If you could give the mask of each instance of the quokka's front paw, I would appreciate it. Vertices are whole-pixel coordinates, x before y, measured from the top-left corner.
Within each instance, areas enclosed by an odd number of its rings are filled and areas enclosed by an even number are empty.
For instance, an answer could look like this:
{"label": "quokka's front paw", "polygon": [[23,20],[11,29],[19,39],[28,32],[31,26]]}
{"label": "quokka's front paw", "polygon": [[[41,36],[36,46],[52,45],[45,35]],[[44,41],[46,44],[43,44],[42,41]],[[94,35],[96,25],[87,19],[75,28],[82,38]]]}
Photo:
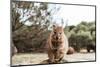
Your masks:
{"label": "quokka's front paw", "polygon": [[51,61],[53,60],[48,59],[48,63],[51,64],[55,63],[53,62],[55,61]]}

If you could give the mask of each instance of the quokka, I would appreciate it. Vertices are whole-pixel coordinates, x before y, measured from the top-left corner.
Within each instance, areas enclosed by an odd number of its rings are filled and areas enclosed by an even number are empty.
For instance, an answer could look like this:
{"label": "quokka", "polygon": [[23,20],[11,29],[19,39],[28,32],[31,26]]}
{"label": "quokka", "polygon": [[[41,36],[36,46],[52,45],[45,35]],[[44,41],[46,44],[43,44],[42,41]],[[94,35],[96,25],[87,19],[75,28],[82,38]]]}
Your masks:
{"label": "quokka", "polygon": [[64,30],[62,26],[59,26],[53,25],[53,31],[51,32],[47,41],[47,48],[49,60],[49,63],[58,63],[63,59],[65,54],[67,53],[68,49],[68,42],[67,38],[64,33]]}

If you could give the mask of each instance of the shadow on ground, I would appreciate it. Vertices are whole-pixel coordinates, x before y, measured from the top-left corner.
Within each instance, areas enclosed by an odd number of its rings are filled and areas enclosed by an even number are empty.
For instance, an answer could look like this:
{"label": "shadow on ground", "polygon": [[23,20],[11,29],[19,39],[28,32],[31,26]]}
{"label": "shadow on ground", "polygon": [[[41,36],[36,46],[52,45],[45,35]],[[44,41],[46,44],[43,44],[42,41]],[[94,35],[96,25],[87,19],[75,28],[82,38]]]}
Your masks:
{"label": "shadow on ground", "polygon": [[[39,63],[40,64],[50,64],[48,60],[49,59],[45,60]],[[59,62],[60,63],[68,63],[68,61],[64,59]],[[55,62],[54,64],[56,64]],[[58,63],[57,62],[57,64],[58,64]]]}

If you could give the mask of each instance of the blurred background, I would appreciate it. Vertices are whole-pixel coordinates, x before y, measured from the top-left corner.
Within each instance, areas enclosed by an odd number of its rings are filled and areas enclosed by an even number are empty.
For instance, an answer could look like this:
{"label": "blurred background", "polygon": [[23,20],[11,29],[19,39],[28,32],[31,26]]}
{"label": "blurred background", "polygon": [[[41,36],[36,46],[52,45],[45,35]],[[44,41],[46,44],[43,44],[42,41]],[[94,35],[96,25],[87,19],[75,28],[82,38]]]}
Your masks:
{"label": "blurred background", "polygon": [[[86,53],[91,53],[91,52],[95,53],[96,50],[96,42],[95,44],[96,38],[96,34],[95,17],[95,7],[89,6],[78,6],[74,5],[56,4],[52,4],[44,2],[38,2],[20,1],[14,1],[12,2],[11,3],[11,22],[12,28],[11,26],[12,32],[12,43],[16,49],[16,53],[17,53],[14,57],[12,62],[14,63],[12,64],[18,64],[23,61],[18,62],[18,56],[23,56],[19,54],[31,53],[45,53],[46,51],[46,41],[50,32],[52,31],[52,25],[56,23],[56,24],[61,25],[61,23],[64,23],[64,31],[66,35],[68,38],[70,49],[68,54],[85,52]],[[93,56],[94,59],[92,60],[95,60],[95,54]],[[12,50],[12,54],[13,52],[15,50]],[[21,59],[23,57],[19,58]],[[17,63],[16,61],[17,58]],[[26,57],[27,59],[27,56]]]}

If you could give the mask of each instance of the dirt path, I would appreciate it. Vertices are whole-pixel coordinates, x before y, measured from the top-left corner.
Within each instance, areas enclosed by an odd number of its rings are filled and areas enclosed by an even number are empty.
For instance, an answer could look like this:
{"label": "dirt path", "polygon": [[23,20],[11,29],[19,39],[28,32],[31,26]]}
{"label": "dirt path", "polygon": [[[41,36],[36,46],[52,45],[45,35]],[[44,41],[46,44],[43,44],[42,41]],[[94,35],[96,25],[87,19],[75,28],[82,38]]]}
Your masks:
{"label": "dirt path", "polygon": [[[47,54],[43,53],[37,53],[31,54],[33,53],[29,54],[18,54],[14,56],[13,56],[12,60],[12,64],[15,65],[20,65],[33,64],[39,64],[45,62],[43,63],[47,62],[43,60],[47,60],[48,58]],[[65,58],[68,62],[72,62],[83,61],[94,61],[95,59],[95,53],[74,53],[76,54],[66,55]]]}

